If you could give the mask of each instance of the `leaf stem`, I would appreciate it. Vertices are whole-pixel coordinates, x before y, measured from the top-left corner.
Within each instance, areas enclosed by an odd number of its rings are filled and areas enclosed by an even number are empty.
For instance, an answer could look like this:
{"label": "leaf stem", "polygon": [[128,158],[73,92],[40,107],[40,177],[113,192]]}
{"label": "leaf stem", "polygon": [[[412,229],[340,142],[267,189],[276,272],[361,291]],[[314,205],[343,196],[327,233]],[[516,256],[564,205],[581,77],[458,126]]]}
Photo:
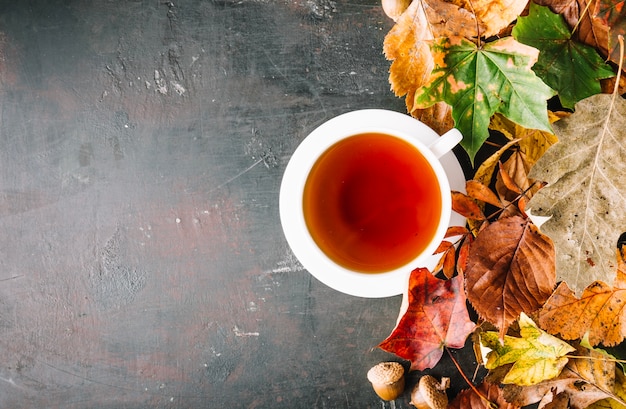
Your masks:
{"label": "leaf stem", "polygon": [[581,356],[579,355],[564,355],[564,357],[566,357],[570,359],[586,359],[598,361],[602,361],[620,363],[626,363],[626,360],[608,357],[605,356],[603,357]]}
{"label": "leaf stem", "polygon": [[444,348],[450,357],[460,374],[473,392],[481,398],[489,408],[494,409],[498,409],[498,405],[496,403],[492,402],[479,391],[476,387],[469,379],[460,366],[460,365],[454,357],[448,348],[444,346]]}
{"label": "leaf stem", "polygon": [[[588,1],[576,24],[573,28],[571,34],[572,35],[575,33],[579,26],[581,22],[585,15],[586,14],[587,14],[591,4],[593,3],[592,1]],[[591,19],[591,14],[590,17]]]}

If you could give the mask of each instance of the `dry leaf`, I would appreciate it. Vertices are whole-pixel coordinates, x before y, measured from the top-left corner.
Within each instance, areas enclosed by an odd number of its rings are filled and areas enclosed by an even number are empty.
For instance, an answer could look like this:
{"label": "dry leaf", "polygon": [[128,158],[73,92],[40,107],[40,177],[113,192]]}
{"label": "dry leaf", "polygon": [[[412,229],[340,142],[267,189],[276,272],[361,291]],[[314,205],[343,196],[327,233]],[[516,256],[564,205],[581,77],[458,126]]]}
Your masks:
{"label": "dry leaf", "polygon": [[551,240],[540,232],[529,220],[517,216],[497,220],[480,232],[471,246],[465,274],[467,297],[480,316],[500,329],[502,336],[521,312],[531,313],[541,307],[551,294],[555,286],[554,259],[554,249]]}
{"label": "dry leaf", "polygon": [[559,334],[566,340],[580,339],[588,332],[589,343],[594,346],[601,343],[607,346],[613,346],[621,343],[626,336],[626,270],[622,252],[618,248],[617,255],[619,265],[613,287],[599,281],[594,282],[584,290],[581,297],[577,298],[565,282],[561,283],[538,313],[538,321],[541,327],[552,334]]}
{"label": "dry leaf", "polygon": [[613,391],[615,396],[598,401],[591,405],[588,409],[626,409],[626,376],[623,371],[618,370],[615,374],[615,385]]}
{"label": "dry leaf", "polygon": [[414,97],[415,91],[426,83],[434,66],[434,62],[427,42],[435,37],[429,27],[421,1],[415,0],[400,17],[384,39],[383,50],[387,59],[393,61],[389,70],[389,80],[392,89],[396,96],[406,96],[407,109],[410,114],[414,109]]}
{"label": "dry leaf", "polygon": [[[472,389],[467,389],[460,392],[449,405],[447,409],[492,409],[484,399],[479,396]],[[477,390],[490,402],[496,405],[498,409],[516,409],[520,407],[518,406],[507,402],[504,398],[502,389],[498,385],[487,382],[483,382],[477,386]]]}
{"label": "dry leaf", "polygon": [[456,191],[452,191],[452,210],[464,217],[473,220],[485,220],[486,218],[481,207],[479,205],[473,198],[461,192]]}
{"label": "dry leaf", "polygon": [[[500,132],[511,140],[519,140],[519,149],[523,156],[524,160],[531,169],[532,167],[548,148],[558,141],[557,136],[549,132],[533,129],[527,129],[511,121],[502,115],[496,113],[490,123],[490,128]],[[566,115],[565,113],[555,113],[548,110],[548,118],[551,124],[557,121]]]}
{"label": "dry leaf", "polygon": [[410,5],[412,0],[382,0],[382,8],[386,15],[395,21],[399,18]]}
{"label": "dry leaf", "polygon": [[413,115],[415,110],[414,99],[415,91],[426,83],[430,77],[434,64],[428,42],[436,37],[459,36],[469,35],[468,29],[475,30],[476,24],[472,13],[453,4],[442,0],[414,0],[410,5],[400,16],[393,27],[385,37],[383,48],[386,58],[393,61],[390,67],[389,83],[396,96],[406,96],[407,111]]}
{"label": "dry leaf", "polygon": [[535,385],[543,381],[557,377],[568,362],[566,355],[574,351],[574,347],[540,329],[526,314],[522,313],[519,319],[520,337],[506,335],[502,339],[497,332],[488,331],[480,334],[480,343],[491,351],[487,353],[487,361],[484,366],[488,369],[494,369],[506,365],[511,364],[500,383],[526,386]]}
{"label": "dry leaf", "polygon": [[556,406],[548,406],[555,403],[566,403],[565,408],[584,409],[594,402],[609,397],[614,384],[615,365],[612,361],[594,359],[593,362],[590,358],[599,358],[599,353],[579,347],[576,354],[582,358],[571,358],[559,376],[532,386],[507,385],[503,388],[505,397],[507,401],[523,406],[538,403],[539,408]]}
{"label": "dry leaf", "polygon": [[408,299],[408,307],[389,337],[379,344],[379,348],[411,361],[411,370],[422,370],[434,367],[442,356],[444,347],[457,348],[462,348],[468,336],[476,326],[469,318],[461,275],[448,280],[441,280],[435,277],[426,268],[419,268],[412,272],[409,280]]}
{"label": "dry leaf", "polygon": [[503,154],[509,150],[512,146],[516,145],[519,141],[519,139],[514,139],[509,142],[481,163],[474,176],[474,180],[476,180],[486,185],[490,184],[496,167],[497,167]]}
{"label": "dry leaf", "polygon": [[480,29],[480,35],[475,35],[472,37],[489,37],[498,34],[519,16],[526,7],[528,0],[474,0],[470,1],[466,0],[456,0],[456,3],[468,10],[473,10],[476,15],[478,20],[484,28]]}
{"label": "dry leaf", "polygon": [[[454,121],[452,117],[452,111],[450,106],[444,102],[440,102],[424,109],[416,109],[409,113],[414,117],[427,125],[440,135],[443,135],[454,127]],[[411,104],[415,101],[411,100]]]}
{"label": "dry leaf", "polygon": [[548,150],[532,169],[529,177],[549,183],[535,195],[528,204],[532,214],[551,217],[540,229],[554,241],[557,252],[557,280],[566,282],[576,294],[580,294],[585,287],[594,281],[611,282],[615,269],[613,238],[626,227],[626,180],[623,176],[626,171],[626,102],[618,97],[613,101],[612,95],[596,95],[578,103],[574,114],[553,124],[559,141]]}

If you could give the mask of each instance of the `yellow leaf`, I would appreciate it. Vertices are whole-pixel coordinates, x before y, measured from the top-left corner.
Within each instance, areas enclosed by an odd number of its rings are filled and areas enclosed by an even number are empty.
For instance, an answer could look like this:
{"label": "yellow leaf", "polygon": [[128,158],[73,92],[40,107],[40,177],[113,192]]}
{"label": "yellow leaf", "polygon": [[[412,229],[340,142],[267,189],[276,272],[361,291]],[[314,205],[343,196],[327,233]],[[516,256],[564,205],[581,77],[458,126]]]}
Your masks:
{"label": "yellow leaf", "polygon": [[569,360],[565,355],[575,350],[572,346],[557,338],[543,331],[526,315],[522,313],[518,321],[520,326],[520,337],[504,336],[503,342],[501,343],[497,332],[486,332],[481,335],[481,343],[492,350],[487,355],[486,369],[493,369],[506,364],[513,364],[504,378],[503,383],[511,383],[523,386],[533,385],[545,380],[554,378],[558,376]]}
{"label": "yellow leaf", "polygon": [[[548,148],[558,141],[557,136],[549,132],[533,129],[527,129],[511,121],[500,114],[495,114],[490,123],[490,128],[500,132],[510,140],[518,139],[520,151],[524,156],[525,162],[531,167],[535,164],[538,159],[543,155]],[[551,124],[561,119],[563,115],[548,111],[548,119]]]}
{"label": "yellow leaf", "polygon": [[509,142],[501,148],[498,151],[481,163],[475,174],[473,179],[478,181],[486,185],[490,185],[493,174],[502,156],[508,149],[520,141],[516,139]]}

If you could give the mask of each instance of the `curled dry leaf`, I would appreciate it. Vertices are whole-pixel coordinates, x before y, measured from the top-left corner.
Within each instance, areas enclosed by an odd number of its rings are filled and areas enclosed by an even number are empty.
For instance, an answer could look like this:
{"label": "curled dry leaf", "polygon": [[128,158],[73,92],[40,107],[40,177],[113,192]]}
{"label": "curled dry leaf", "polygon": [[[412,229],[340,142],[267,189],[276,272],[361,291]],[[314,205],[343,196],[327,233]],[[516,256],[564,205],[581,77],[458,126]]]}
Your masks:
{"label": "curled dry leaf", "polygon": [[481,317],[493,324],[504,334],[509,326],[522,312],[531,313],[539,309],[552,293],[555,286],[554,248],[551,240],[540,232],[529,220],[517,216],[497,220],[481,231],[470,248],[465,275],[467,297]]}
{"label": "curled dry leaf", "polygon": [[541,230],[554,241],[557,252],[557,280],[567,282],[568,286],[578,295],[593,281],[611,282],[615,273],[614,239],[626,225],[626,178],[626,131],[626,101],[619,97],[613,99],[613,95],[596,95],[578,103],[574,114],[557,122],[553,126],[560,141],[549,149],[531,170],[529,177],[547,182],[546,186],[537,192],[527,205],[532,214],[552,217],[542,225]]}
{"label": "curled dry leaf", "polygon": [[475,325],[469,318],[461,275],[448,280],[441,280],[435,277],[426,268],[419,268],[412,272],[409,281],[408,296],[408,307],[389,337],[379,344],[379,348],[411,361],[411,370],[422,370],[434,367],[442,357],[444,347],[457,348],[462,348],[468,335],[474,330]]}
{"label": "curled dry leaf", "polygon": [[626,336],[626,263],[624,259],[624,253],[618,249],[617,254],[618,268],[613,287],[603,282],[597,281],[588,286],[583,292],[580,298],[576,297],[565,282],[562,282],[538,313],[538,321],[540,326],[551,333],[560,335],[565,339],[569,340],[580,339],[587,333],[590,344],[595,346],[601,343],[606,346],[613,346],[622,342]]}
{"label": "curled dry leaf", "polygon": [[449,405],[448,409],[490,409],[494,406],[489,405],[490,402],[496,405],[498,409],[516,409],[520,407],[508,402],[504,399],[504,395],[502,389],[498,385],[487,382],[483,382],[477,386],[477,389],[489,402],[486,402],[483,398],[479,396],[472,389],[467,389],[460,392]]}

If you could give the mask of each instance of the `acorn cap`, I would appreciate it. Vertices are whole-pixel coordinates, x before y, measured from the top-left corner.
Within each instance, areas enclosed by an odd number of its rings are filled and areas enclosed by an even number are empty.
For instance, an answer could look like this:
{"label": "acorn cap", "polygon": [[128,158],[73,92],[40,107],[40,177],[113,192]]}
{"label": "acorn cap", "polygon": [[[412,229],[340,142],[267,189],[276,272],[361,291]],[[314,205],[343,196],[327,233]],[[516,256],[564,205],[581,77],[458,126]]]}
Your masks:
{"label": "acorn cap", "polygon": [[405,384],[404,373],[404,369],[402,365],[396,362],[382,362],[368,370],[367,377],[372,384],[375,391],[380,398],[387,401],[394,400],[400,396],[404,390]]}
{"label": "acorn cap", "polygon": [[448,399],[445,391],[449,386],[449,378],[442,378],[441,382],[439,382],[433,377],[429,375],[422,376],[411,394],[411,399],[410,403],[418,409],[446,409],[448,404]]}

